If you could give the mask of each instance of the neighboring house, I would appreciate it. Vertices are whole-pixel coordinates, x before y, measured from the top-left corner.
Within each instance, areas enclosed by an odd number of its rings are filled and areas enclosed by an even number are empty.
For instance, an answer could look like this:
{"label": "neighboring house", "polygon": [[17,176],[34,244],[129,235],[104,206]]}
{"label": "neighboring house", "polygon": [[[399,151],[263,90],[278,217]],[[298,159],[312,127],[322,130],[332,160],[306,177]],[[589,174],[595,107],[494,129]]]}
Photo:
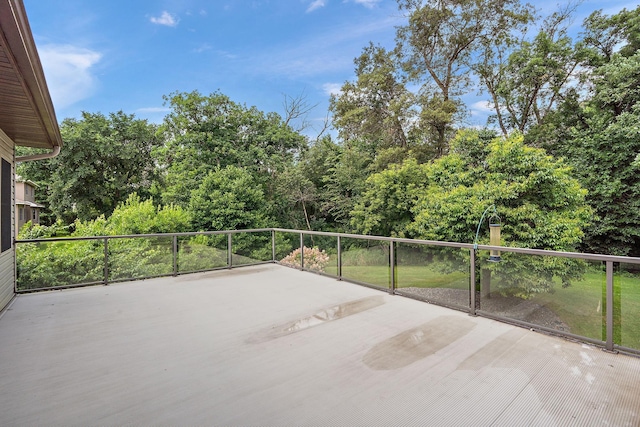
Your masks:
{"label": "neighboring house", "polygon": [[[16,278],[14,233],[16,228],[15,207],[15,164],[24,161],[36,160],[55,156],[59,152],[62,142],[54,110],[22,0],[0,0],[0,311],[14,298]],[[45,154],[23,157],[15,157],[15,146],[33,147],[48,150]]]}
{"label": "neighboring house", "polygon": [[16,230],[15,235],[17,238],[19,231],[23,225],[30,221],[34,224],[39,224],[40,218],[40,209],[45,207],[35,202],[35,191],[38,185],[29,180],[25,180],[18,175],[15,175],[15,206]]}

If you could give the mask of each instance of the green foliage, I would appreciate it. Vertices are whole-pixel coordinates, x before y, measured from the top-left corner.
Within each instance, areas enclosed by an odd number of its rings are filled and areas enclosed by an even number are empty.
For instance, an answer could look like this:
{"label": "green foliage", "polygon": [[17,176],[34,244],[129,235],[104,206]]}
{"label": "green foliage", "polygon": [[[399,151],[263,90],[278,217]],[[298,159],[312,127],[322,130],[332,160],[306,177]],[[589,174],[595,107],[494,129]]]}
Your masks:
{"label": "green foliage", "polygon": [[[191,230],[191,218],[188,212],[179,207],[171,205],[158,207],[154,205],[153,199],[142,201],[140,197],[134,193],[129,196],[127,200],[116,208],[106,223],[105,230],[105,235],[119,235],[142,234],[165,233],[185,232]],[[88,234],[84,233],[81,225],[77,229],[77,233]]]}
{"label": "green foliage", "polygon": [[572,78],[580,62],[580,55],[575,52],[571,38],[567,36],[568,14],[555,13],[547,20],[533,41],[523,41],[510,54],[505,64],[498,68],[492,82],[485,82],[497,106],[497,119],[504,132],[514,129],[523,132],[534,124],[543,123],[546,117],[564,97],[564,93],[569,89]]}
{"label": "green foliage", "polygon": [[[100,281],[104,280],[104,240],[91,240],[89,241],[68,241],[22,244],[17,246],[18,285],[20,289],[60,286],[72,284]],[[73,237],[178,232],[187,231],[191,225],[187,212],[175,206],[155,207],[152,200],[141,201],[140,197],[134,193],[124,202],[119,205],[107,220],[103,215],[92,221],[76,221]],[[108,246],[109,268],[109,279],[144,277],[166,274],[172,271],[172,237],[154,237],[152,238],[128,238],[111,240]],[[52,237],[63,227],[59,224],[51,227],[33,227],[30,232],[21,234],[21,238],[37,238]]]}
{"label": "green foliage", "polygon": [[556,153],[564,155],[575,167],[576,174],[584,186],[590,189],[587,199],[598,215],[598,219],[587,230],[583,248],[591,252],[621,255],[640,256],[640,171],[635,161],[640,148],[640,129],[637,124],[640,119],[640,103],[630,112],[625,112],[610,120],[605,120],[596,110],[585,119],[586,127],[574,127],[569,129],[569,137],[556,143],[553,148]]}
{"label": "green foliage", "polygon": [[564,157],[574,168],[574,174],[589,191],[587,201],[595,210],[597,218],[585,231],[585,238],[581,246],[582,250],[607,254],[640,256],[640,177],[636,160],[640,151],[640,131],[637,126],[640,116],[640,92],[637,85],[640,80],[640,24],[640,7],[630,11],[625,10],[608,18],[600,12],[593,13],[585,22],[584,41],[578,46],[584,59],[582,79],[592,89],[587,99],[581,100],[577,92],[566,99],[559,110],[543,125],[533,129],[527,136],[528,143],[542,146],[555,156]]}
{"label": "green foliage", "polygon": [[[590,219],[592,212],[585,202],[586,192],[572,176],[570,168],[560,161],[554,159],[542,150],[525,146],[522,136],[516,135],[506,138],[497,138],[488,143],[472,132],[463,132],[452,144],[452,154],[425,167],[429,178],[429,184],[419,195],[413,211],[415,220],[408,229],[415,237],[462,242],[473,242],[478,221],[486,207],[495,205],[504,223],[502,233],[504,241],[511,246],[559,250],[573,250],[583,236],[582,229]],[[486,153],[486,157],[469,156],[469,151],[464,148],[472,142],[480,145]]]}
{"label": "green foliage", "polygon": [[[269,216],[267,202],[261,187],[256,180],[247,170],[232,166],[228,166],[209,173],[204,179],[199,187],[192,192],[188,210],[191,214],[193,227],[199,231],[237,230],[263,228],[272,225],[272,220]],[[234,251],[242,252],[249,256],[263,257],[268,237],[264,236],[242,233],[234,237]],[[216,236],[214,240],[218,245],[224,240],[225,236]]]}
{"label": "green foliage", "polygon": [[408,24],[398,28],[396,40],[402,59],[401,63],[409,81],[420,86],[421,128],[437,156],[446,154],[448,141],[455,133],[455,122],[462,116],[460,97],[471,83],[471,68],[485,52],[492,52],[508,41],[510,34],[531,19],[530,7],[521,5],[518,0],[442,0],[438,1],[398,0],[399,8],[408,14]]}
{"label": "green foliage", "polygon": [[[526,146],[521,135],[491,139],[487,135],[472,131],[460,132],[452,142],[451,153],[429,164],[420,165],[411,160],[370,177],[367,181],[368,189],[353,212],[353,226],[360,232],[385,235],[389,234],[421,239],[473,243],[481,216],[488,206],[495,205],[502,220],[502,245],[557,250],[573,250],[581,240],[584,228],[590,220],[592,211],[585,202],[586,192],[571,175],[571,169],[542,150]],[[531,261],[531,257],[509,263],[509,255],[505,255],[506,262],[491,268],[509,270],[509,283],[499,283],[502,288],[514,288],[520,296],[548,289],[554,276],[560,276],[565,284],[581,272],[578,263],[562,264],[558,261]],[[488,227],[484,226],[479,243],[488,244]]]}
{"label": "green foliage", "polygon": [[356,82],[345,82],[341,89],[340,94],[331,96],[329,109],[332,113],[334,126],[338,129],[341,139],[346,142],[361,139],[367,140],[376,147],[386,148],[395,146],[405,148],[409,145],[408,131],[412,127],[411,123],[416,114],[413,108],[415,103],[414,96],[409,92],[401,81],[397,60],[393,53],[370,43],[355,60],[356,70]]}
{"label": "green foliage", "polygon": [[159,144],[155,134],[155,127],[144,120],[135,119],[134,115],[127,115],[120,111],[107,116],[83,112],[82,119],[64,119],[60,128],[64,144],[63,151],[56,157],[41,164],[52,172],[48,178],[50,185],[49,206],[59,219],[69,222],[75,216],[83,221],[94,219],[101,215],[109,215],[119,203],[135,192],[143,196],[147,196],[156,172],[155,165],[150,155],[152,149]]}
{"label": "green foliage", "polygon": [[192,215],[194,228],[201,231],[218,230],[236,230],[266,227],[270,221],[266,212],[266,201],[262,189],[255,179],[247,170],[232,166],[228,166],[209,173],[203,180],[198,188],[192,191],[189,206],[189,211]]}
{"label": "green foliage", "polygon": [[232,101],[226,96],[218,92],[205,96],[195,91],[188,93],[177,92],[164,97],[171,109],[160,129],[165,141],[164,146],[155,152],[155,157],[165,170],[162,185],[156,190],[162,198],[163,204],[172,203],[185,207],[189,204],[191,190],[198,187],[209,173],[228,166],[234,166],[245,169],[258,180],[260,185],[266,185],[271,178],[293,162],[294,157],[306,147],[306,139],[289,127],[278,114],[272,113],[265,114],[254,107],[248,108]]}
{"label": "green foliage", "polygon": [[285,218],[285,223],[280,222],[281,226],[296,229],[307,229],[311,230],[318,225],[317,220],[317,213],[318,209],[317,204],[318,194],[316,186],[305,173],[305,163],[298,163],[286,169],[286,170],[276,178],[276,193],[278,197],[279,206],[275,207],[283,213],[279,217]]}
{"label": "green foliage", "polygon": [[366,182],[366,188],[361,199],[354,207],[351,213],[351,219],[352,225],[356,231],[365,234],[375,234],[385,236],[394,236],[405,237],[408,225],[413,221],[412,209],[415,205],[420,191],[428,179],[425,168],[420,165],[413,159],[409,159],[401,165],[393,165],[388,169],[370,176]]}
{"label": "green foliage", "polygon": [[24,240],[33,239],[39,239],[57,237],[64,237],[70,234],[70,227],[65,225],[60,221],[48,226],[39,224],[33,224],[29,221],[23,225],[18,234],[18,239]]}
{"label": "green foliage", "polygon": [[69,285],[69,284],[97,282],[103,280],[104,250],[101,241],[80,241],[74,242],[30,243],[17,245],[16,251],[17,265],[17,284],[19,290]]}

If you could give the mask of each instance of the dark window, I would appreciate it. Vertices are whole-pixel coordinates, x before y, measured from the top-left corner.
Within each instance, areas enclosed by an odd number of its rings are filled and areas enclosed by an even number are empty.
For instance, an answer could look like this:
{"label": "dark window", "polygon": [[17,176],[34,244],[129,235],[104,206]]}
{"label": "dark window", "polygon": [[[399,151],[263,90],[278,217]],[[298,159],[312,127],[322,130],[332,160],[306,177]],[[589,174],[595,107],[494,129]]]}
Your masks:
{"label": "dark window", "polygon": [[12,245],[12,237],[13,231],[11,225],[11,212],[12,214],[11,195],[12,169],[10,163],[3,159],[2,158],[0,176],[0,251],[3,252],[10,249]]}

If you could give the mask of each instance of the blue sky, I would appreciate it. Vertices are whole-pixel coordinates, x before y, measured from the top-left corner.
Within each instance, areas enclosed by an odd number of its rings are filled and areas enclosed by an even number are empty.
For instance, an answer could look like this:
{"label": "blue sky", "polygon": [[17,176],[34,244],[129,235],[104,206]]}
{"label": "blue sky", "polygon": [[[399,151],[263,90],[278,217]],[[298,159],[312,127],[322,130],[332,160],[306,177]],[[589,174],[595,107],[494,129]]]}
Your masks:
{"label": "blue sky", "polygon": [[[283,97],[305,94],[310,104],[318,104],[308,118],[318,130],[327,114],[329,94],[354,77],[353,60],[370,41],[390,48],[394,45],[395,27],[405,22],[394,0],[110,0],[24,0],[25,5],[59,121],[67,117],[79,117],[82,111],[109,113],[120,110],[159,123],[168,111],[161,97],[172,92],[197,90],[204,94],[219,90],[236,102],[283,114]],[[576,28],[589,13],[600,8],[610,14],[625,8],[635,8],[640,2],[625,0],[584,0],[578,10],[575,21]],[[482,125],[486,119],[483,97],[472,94],[465,99],[470,110],[469,125]],[[544,0],[535,2],[535,6],[545,11],[551,11],[564,2]]]}

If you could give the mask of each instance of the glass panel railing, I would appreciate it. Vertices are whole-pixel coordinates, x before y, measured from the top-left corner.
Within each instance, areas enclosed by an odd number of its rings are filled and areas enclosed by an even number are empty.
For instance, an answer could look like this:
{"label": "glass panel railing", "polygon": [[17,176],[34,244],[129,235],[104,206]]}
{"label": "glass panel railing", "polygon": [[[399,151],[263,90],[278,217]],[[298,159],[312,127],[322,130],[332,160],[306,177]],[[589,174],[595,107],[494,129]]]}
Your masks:
{"label": "glass panel railing", "polygon": [[629,264],[621,263],[616,270],[614,276],[614,307],[613,318],[614,344],[633,349],[640,350],[640,265],[636,264]]}
{"label": "glass panel railing", "polygon": [[470,254],[468,249],[418,245],[403,243],[396,243],[396,288],[399,293],[458,308],[468,309],[470,301],[469,287],[470,279],[470,270],[469,266]]}
{"label": "glass panel railing", "polygon": [[276,261],[289,266],[299,268],[300,266],[300,237],[299,233],[287,232],[276,232]]}
{"label": "glass panel railing", "polygon": [[342,277],[346,279],[388,289],[390,287],[389,242],[354,238],[342,238]]}
{"label": "glass panel railing", "polygon": [[606,284],[606,275],[603,263],[555,256],[544,256],[502,252],[500,262],[489,261],[489,251],[478,251],[477,268],[480,284],[479,300],[480,310],[493,315],[525,322],[564,333],[568,333],[599,341],[605,341],[606,335],[604,329],[604,291]]}
{"label": "glass panel railing", "polygon": [[259,232],[244,232],[232,233],[232,265],[235,266],[249,265],[273,260],[272,255],[271,231]]}
{"label": "glass panel railing", "polygon": [[109,281],[113,281],[154,277],[173,274],[173,236],[163,236],[161,237],[133,237],[109,239],[108,263],[109,269]]}
{"label": "glass panel railing", "polygon": [[17,288],[20,291],[24,290],[100,282],[104,280],[104,242],[101,238],[94,240],[70,241],[62,241],[18,244],[16,248]]}
{"label": "glass panel railing", "polygon": [[227,236],[223,235],[203,235],[178,237],[178,248],[177,261],[178,273],[183,273],[210,270],[228,266],[228,259]]}
{"label": "glass panel railing", "polygon": [[333,276],[337,276],[337,238],[332,236],[312,235],[304,235],[304,267],[309,270],[329,274]]}

